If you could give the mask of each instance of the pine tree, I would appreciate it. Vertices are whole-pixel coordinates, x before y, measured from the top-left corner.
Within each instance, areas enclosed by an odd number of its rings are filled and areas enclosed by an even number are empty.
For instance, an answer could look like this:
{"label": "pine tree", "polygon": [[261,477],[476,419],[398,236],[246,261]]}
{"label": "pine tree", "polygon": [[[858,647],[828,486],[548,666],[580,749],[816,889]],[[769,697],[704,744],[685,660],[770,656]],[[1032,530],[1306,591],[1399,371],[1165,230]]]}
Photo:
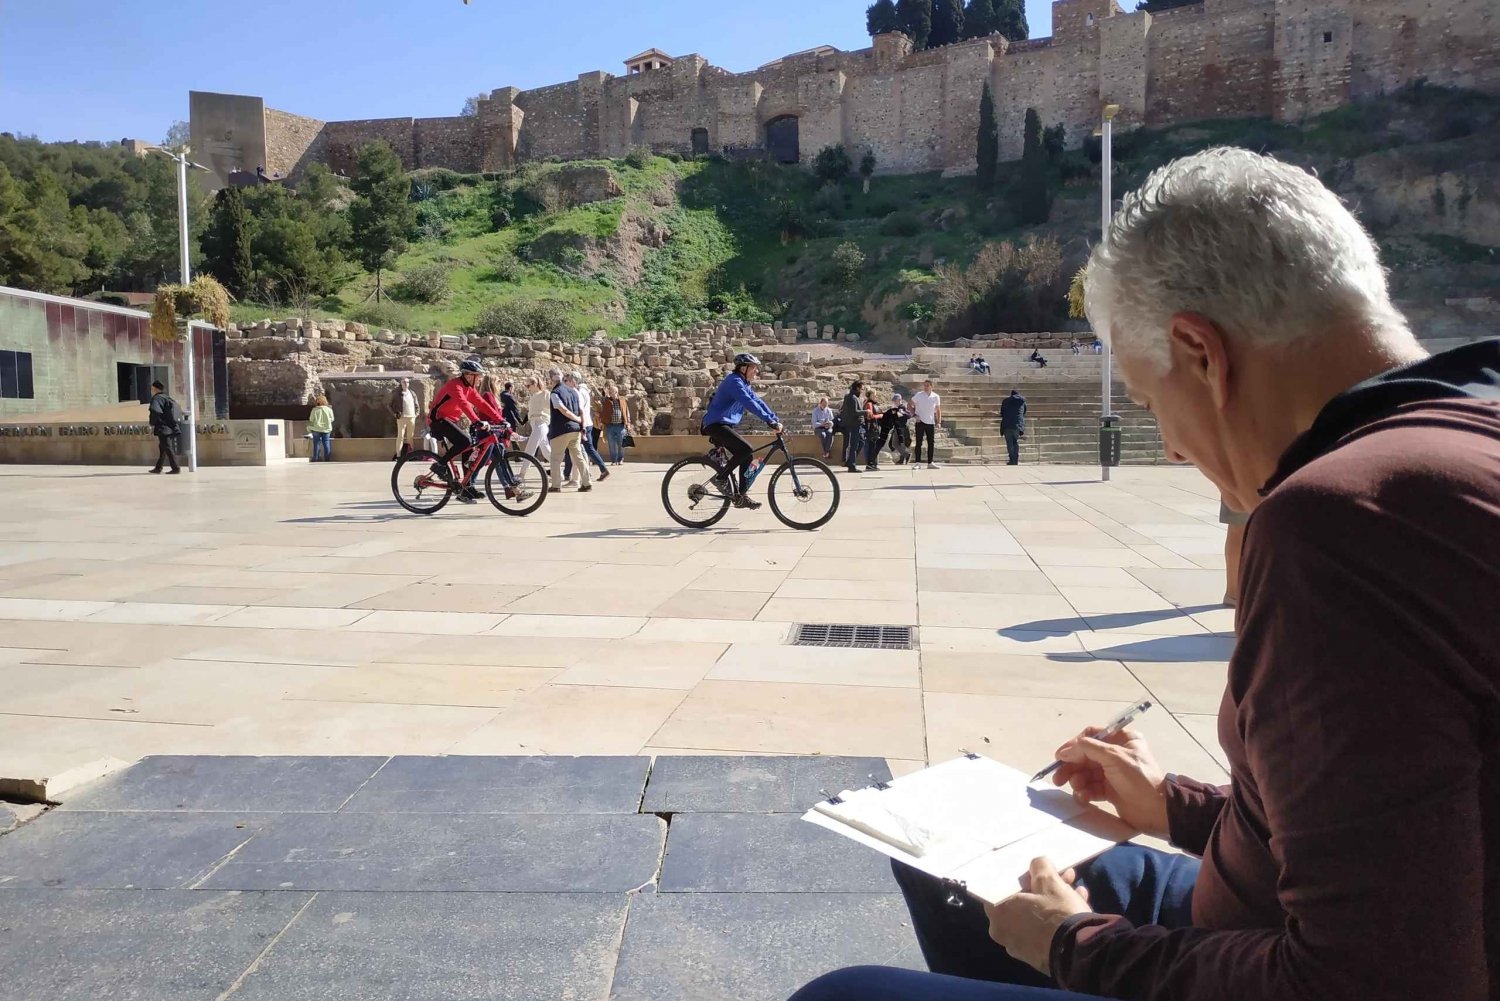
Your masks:
{"label": "pine tree", "polygon": [[242,190],[236,187],[227,187],[217,194],[203,241],[203,250],[208,271],[234,295],[242,297],[251,291],[254,273],[251,251],[251,239],[250,226]]}
{"label": "pine tree", "polygon": [[999,138],[994,99],[990,84],[985,82],[983,89],[980,107],[980,121],[977,138],[978,180],[982,192],[988,192],[993,189],[998,175],[999,147]]}
{"label": "pine tree", "polygon": [[978,38],[987,36],[998,30],[998,21],[995,8],[995,0],[970,0],[964,12],[964,38]]}
{"label": "pine tree", "polygon": [[409,234],[415,223],[415,211],[409,201],[410,183],[396,154],[386,142],[378,141],[361,147],[351,185],[356,197],[349,210],[354,257],[375,276],[375,298],[378,303],[381,293],[381,274],[406,248]]}
{"label": "pine tree", "polygon": [[1046,222],[1050,212],[1050,196],[1048,188],[1047,157],[1043,142],[1043,131],[1039,115],[1034,108],[1028,108],[1025,117],[1024,144],[1020,172],[1012,191],[1012,207],[1019,220],[1025,224],[1034,225]]}
{"label": "pine tree", "polygon": [[937,0],[929,45],[935,47],[954,43],[963,39],[964,17],[962,0]]}
{"label": "pine tree", "polygon": [[927,48],[931,34],[933,18],[933,7],[932,0],[898,0],[897,7],[901,28],[912,40],[915,50]]}
{"label": "pine tree", "polygon": [[867,33],[872,37],[882,34],[902,30],[901,22],[896,5],[895,0],[878,0],[867,9]]}
{"label": "pine tree", "polygon": [[1012,41],[1023,41],[1029,38],[1029,28],[1025,7],[1025,0],[995,0],[996,29]]}

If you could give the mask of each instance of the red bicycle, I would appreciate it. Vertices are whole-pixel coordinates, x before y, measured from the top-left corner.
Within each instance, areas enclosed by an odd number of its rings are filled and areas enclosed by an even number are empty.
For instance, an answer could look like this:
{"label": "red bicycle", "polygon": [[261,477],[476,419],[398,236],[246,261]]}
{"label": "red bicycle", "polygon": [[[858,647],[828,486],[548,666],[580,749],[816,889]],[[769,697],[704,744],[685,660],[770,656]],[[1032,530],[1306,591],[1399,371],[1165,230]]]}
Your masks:
{"label": "red bicycle", "polygon": [[[458,492],[471,488],[483,469],[485,492],[492,504],[503,513],[514,516],[527,516],[540,507],[548,494],[547,475],[541,463],[534,457],[516,448],[514,430],[507,422],[494,425],[481,425],[468,446],[455,452],[446,460],[433,451],[418,450],[407,453],[395,466],[391,480],[393,496],[403,508],[416,514],[431,515],[442,509]],[[473,457],[465,466],[461,459]]]}

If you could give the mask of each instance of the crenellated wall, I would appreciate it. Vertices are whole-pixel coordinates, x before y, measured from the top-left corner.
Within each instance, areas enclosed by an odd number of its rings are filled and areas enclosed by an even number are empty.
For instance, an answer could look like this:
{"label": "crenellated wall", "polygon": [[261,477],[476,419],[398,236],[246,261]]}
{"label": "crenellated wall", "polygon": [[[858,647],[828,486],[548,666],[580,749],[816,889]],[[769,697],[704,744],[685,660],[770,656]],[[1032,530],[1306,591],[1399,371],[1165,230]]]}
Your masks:
{"label": "crenellated wall", "polygon": [[847,53],[826,46],[788,56],[746,73],[730,73],[692,54],[667,67],[621,77],[594,71],[569,82],[527,91],[503,87],[480,101],[476,117],[321,122],[265,108],[258,97],[192,93],[193,139],[220,175],[262,164],[289,177],[316,159],[348,172],[360,145],[379,139],[389,142],[409,168],[440,166],[462,171],[503,170],[533,159],[617,157],[638,146],[690,154],[695,130],[706,131],[708,149],[735,154],[766,148],[768,122],[790,118],[797,121],[799,158],[806,163],[824,146],[841,142],[858,156],[872,149],[881,173],[973,172],[980,93],[987,79],[995,90],[1003,157],[1019,157],[1026,108],[1036,108],[1046,125],[1064,124],[1069,145],[1078,145],[1096,124],[1102,104],[1118,103],[1124,127],[1223,117],[1298,119],[1417,80],[1500,92],[1500,10],[1492,0],[1205,0],[1155,14],[1123,11],[1115,0],[1054,0],[1054,36],[1013,43],[998,35],[915,53],[903,34],[882,35],[867,49]]}

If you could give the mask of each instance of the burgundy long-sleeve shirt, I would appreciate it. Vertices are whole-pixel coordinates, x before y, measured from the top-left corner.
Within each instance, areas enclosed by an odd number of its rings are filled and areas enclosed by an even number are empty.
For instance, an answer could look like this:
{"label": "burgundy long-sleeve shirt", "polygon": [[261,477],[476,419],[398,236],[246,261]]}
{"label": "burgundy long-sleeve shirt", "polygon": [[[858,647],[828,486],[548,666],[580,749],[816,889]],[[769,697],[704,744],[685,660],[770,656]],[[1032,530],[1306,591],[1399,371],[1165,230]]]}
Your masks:
{"label": "burgundy long-sleeve shirt", "polygon": [[1134,926],[1119,916],[1086,915],[1068,921],[1053,940],[1053,975],[1069,990],[1144,1001],[1490,1001],[1500,1000],[1500,340],[1454,350],[1363,383],[1334,400],[1284,457],[1247,529],[1237,644],[1219,717],[1219,736],[1230,765],[1231,785],[1219,789],[1174,776],[1166,790],[1174,844],[1203,857],[1189,930]]}

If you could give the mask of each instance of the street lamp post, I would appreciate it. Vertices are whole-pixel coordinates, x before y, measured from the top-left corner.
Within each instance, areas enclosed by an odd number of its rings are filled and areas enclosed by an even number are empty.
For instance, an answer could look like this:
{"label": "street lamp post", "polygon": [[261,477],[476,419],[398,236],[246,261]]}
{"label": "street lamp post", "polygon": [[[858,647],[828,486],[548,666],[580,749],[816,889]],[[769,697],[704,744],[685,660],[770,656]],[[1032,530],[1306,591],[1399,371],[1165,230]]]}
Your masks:
{"label": "street lamp post", "polygon": [[[180,281],[185,287],[190,281],[190,261],[187,174],[189,167],[205,171],[209,169],[188,159],[189,147],[183,146],[179,154],[157,146],[152,149],[173,160],[178,166],[178,188]],[[185,354],[187,392],[188,442],[188,468],[190,472],[197,472],[196,414],[196,386],[195,359],[192,327],[190,322],[186,329]]]}
{"label": "street lamp post", "polygon": [[[1118,419],[1113,413],[1112,402],[1112,380],[1113,374],[1112,349],[1107,339],[1100,337],[1103,344],[1101,394],[1101,480],[1107,482],[1111,479],[1111,463],[1105,455],[1105,445],[1113,434],[1117,442],[1119,436]],[[1113,120],[1120,110],[1118,105],[1108,104],[1103,109],[1101,133],[1102,139],[1102,237],[1107,238],[1113,212],[1112,185],[1112,144]]]}

